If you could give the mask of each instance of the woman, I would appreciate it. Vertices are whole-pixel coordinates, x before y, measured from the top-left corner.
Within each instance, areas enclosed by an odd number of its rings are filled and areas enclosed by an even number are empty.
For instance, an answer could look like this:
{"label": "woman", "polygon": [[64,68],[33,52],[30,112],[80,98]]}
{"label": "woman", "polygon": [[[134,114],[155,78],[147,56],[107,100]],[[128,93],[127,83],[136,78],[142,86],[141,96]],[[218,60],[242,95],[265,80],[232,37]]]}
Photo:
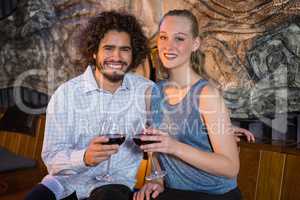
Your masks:
{"label": "woman", "polygon": [[141,140],[149,140],[158,142],[141,146],[145,152],[157,152],[161,167],[168,172],[164,179],[164,185],[158,181],[148,183],[138,192],[133,195],[135,200],[155,198],[160,199],[186,199],[202,199],[209,200],[228,199],[232,200],[241,199],[241,195],[237,186],[236,177],[239,171],[239,161],[238,150],[229,116],[220,93],[204,77],[200,72],[200,63],[197,56],[200,44],[197,21],[194,15],[186,10],[173,10],[166,13],[160,23],[157,44],[160,59],[168,74],[168,79],[159,83],[152,91],[151,98],[151,108],[153,116],[153,127],[144,130],[146,134]]}

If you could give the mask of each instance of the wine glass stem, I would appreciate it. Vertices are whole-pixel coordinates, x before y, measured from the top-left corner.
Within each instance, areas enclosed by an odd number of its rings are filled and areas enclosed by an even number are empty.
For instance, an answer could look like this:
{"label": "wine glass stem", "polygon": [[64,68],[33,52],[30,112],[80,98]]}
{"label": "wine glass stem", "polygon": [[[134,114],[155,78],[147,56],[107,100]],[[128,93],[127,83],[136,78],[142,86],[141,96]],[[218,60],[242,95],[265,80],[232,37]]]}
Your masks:
{"label": "wine glass stem", "polygon": [[110,166],[111,160],[111,156],[109,156],[107,165],[106,174],[106,175],[110,175]]}
{"label": "wine glass stem", "polygon": [[151,162],[152,170],[151,169],[152,173],[156,174],[158,171],[157,172],[157,167],[156,163],[153,158],[153,152],[149,152],[148,155]]}

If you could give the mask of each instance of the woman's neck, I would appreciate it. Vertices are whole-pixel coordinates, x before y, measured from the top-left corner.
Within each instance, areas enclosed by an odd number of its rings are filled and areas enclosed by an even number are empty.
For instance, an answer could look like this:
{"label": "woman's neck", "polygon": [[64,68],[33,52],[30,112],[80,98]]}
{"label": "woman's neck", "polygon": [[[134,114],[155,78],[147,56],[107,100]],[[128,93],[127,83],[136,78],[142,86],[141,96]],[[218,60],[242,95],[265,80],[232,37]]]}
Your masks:
{"label": "woman's neck", "polygon": [[196,82],[201,78],[191,67],[183,67],[179,68],[174,68],[169,70],[169,81],[174,82],[179,86],[177,87],[185,88],[183,87],[188,87],[192,85]]}

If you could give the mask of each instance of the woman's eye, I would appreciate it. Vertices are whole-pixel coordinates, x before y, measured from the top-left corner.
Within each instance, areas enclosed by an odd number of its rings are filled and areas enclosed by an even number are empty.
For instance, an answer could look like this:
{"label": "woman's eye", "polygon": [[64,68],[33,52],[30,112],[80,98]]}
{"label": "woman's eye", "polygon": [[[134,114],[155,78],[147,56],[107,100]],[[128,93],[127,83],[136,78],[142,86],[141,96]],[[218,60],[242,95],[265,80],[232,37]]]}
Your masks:
{"label": "woman's eye", "polygon": [[168,38],[165,36],[160,36],[159,39],[162,40],[166,40]]}

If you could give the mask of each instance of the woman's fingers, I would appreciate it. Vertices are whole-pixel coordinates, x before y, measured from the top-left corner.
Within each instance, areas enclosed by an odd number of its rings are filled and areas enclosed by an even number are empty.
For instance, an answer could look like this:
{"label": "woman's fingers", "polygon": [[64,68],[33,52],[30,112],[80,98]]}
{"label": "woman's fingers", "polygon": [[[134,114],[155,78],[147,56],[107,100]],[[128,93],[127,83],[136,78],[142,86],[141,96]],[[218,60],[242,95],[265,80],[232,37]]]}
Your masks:
{"label": "woman's fingers", "polygon": [[143,188],[138,191],[139,192],[134,193],[133,198],[135,200],[145,200],[143,199],[150,200],[152,196],[152,198],[156,198],[163,190],[162,186],[156,183],[148,183],[144,185]]}
{"label": "woman's fingers", "polygon": [[141,135],[141,140],[144,141],[150,141],[161,142],[164,138],[164,136],[158,135],[143,135],[142,137]]}
{"label": "woman's fingers", "polygon": [[155,199],[159,194],[159,192],[158,191],[154,191],[151,196],[151,197]]}
{"label": "woman's fingers", "polygon": [[144,129],[143,132],[144,134],[159,135],[169,135],[169,134],[158,129],[152,128],[146,128],[148,129]]}
{"label": "woman's fingers", "polygon": [[135,191],[133,199],[136,200],[144,200],[144,193],[140,191],[136,192]]}

